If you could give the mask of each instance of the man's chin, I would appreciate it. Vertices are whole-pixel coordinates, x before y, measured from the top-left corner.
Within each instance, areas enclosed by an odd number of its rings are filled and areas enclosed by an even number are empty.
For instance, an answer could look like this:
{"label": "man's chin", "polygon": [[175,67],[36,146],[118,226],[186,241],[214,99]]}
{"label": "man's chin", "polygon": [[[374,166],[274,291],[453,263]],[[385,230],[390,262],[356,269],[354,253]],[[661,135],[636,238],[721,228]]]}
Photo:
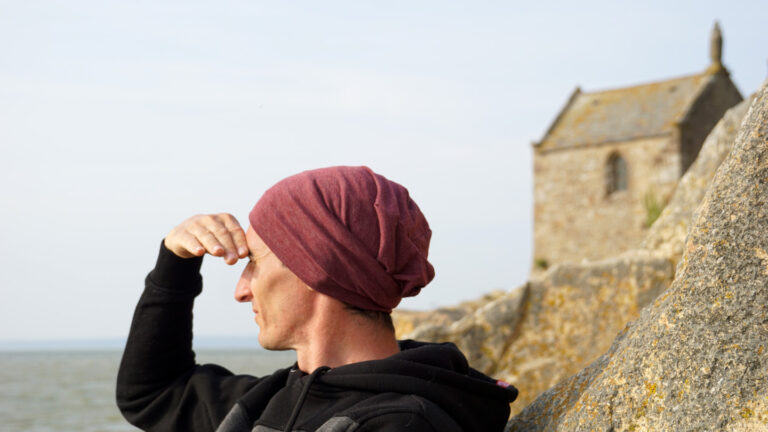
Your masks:
{"label": "man's chin", "polygon": [[259,333],[258,341],[262,348],[272,351],[284,351],[292,349],[291,347],[288,347],[276,341],[272,341],[268,339],[263,337]]}

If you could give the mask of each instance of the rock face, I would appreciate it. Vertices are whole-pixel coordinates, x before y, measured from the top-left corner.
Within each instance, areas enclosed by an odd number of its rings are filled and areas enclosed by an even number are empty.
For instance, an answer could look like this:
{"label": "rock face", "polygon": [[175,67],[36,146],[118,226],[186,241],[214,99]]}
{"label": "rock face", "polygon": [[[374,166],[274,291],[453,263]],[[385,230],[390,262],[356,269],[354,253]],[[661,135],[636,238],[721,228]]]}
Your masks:
{"label": "rock face", "polygon": [[701,202],[714,176],[716,171],[730,151],[737,133],[746,113],[751,105],[753,98],[751,97],[728,110],[706,139],[697,158],[680,181],[672,198],[657,221],[653,225],[639,248],[645,250],[668,257],[677,261],[682,256],[685,237],[695,210]]}
{"label": "rock face", "polygon": [[498,290],[487,294],[478,299],[467,301],[451,307],[445,307],[429,311],[394,310],[392,313],[396,334],[401,335],[409,334],[417,328],[421,326],[447,326],[474,312],[479,308],[506,293],[503,291]]}
{"label": "rock face", "polygon": [[488,374],[513,383],[520,391],[518,399],[512,406],[512,412],[517,413],[538,395],[564,378],[575,373],[608,349],[612,340],[630,318],[638,315],[643,306],[650,302],[672,282],[673,266],[669,259],[650,256],[618,258],[594,263],[558,265],[552,268],[543,279],[531,282],[491,301],[452,324],[443,322],[422,324],[413,331],[399,337],[433,341],[452,341],[466,354],[471,365]]}
{"label": "rock face", "polygon": [[749,106],[746,101],[728,111],[706,140],[696,161],[684,176],[665,210],[650,230],[642,247],[615,258],[591,263],[555,265],[541,277],[507,293],[494,295],[481,301],[426,313],[400,313],[395,316],[398,337],[435,341],[450,341],[456,343],[468,357],[472,366],[488,374],[511,382],[521,391],[518,400],[512,404],[512,414],[518,413],[547,389],[584,368],[606,351],[627,322],[638,317],[640,310],[670,286],[675,274],[675,267],[682,254],[684,240],[693,211],[701,200],[718,167],[730,150],[741,122]]}
{"label": "rock face", "polygon": [[[563,265],[555,267],[543,280],[529,283],[524,301],[517,311],[510,309],[515,332],[506,331],[504,325],[498,323],[491,329],[481,354],[494,353],[487,347],[499,338],[510,334],[494,368],[487,371],[514,384],[520,391],[519,399],[513,406],[513,412],[518,412],[538,395],[564,378],[575,373],[607,350],[616,334],[623,328],[629,317],[637,316],[640,310],[668,286],[672,279],[673,267],[668,259],[654,257],[629,257],[578,265]],[[471,364],[481,364],[470,357]],[[463,349],[469,344],[461,343]]]}
{"label": "rock face", "polygon": [[768,89],[767,85],[758,94],[736,138],[733,148],[721,166],[695,215],[673,283],[655,302],[621,332],[607,352],[582,371],[547,391],[509,423],[509,431],[591,430],[598,431],[670,430],[703,431],[717,430],[740,431],[768,429]]}

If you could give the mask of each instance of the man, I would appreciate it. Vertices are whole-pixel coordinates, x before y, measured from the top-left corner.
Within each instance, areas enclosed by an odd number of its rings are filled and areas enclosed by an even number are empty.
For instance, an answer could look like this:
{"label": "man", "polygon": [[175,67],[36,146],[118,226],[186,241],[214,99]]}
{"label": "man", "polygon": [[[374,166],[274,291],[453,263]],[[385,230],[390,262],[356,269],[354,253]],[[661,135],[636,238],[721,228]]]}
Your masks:
{"label": "man", "polygon": [[[502,431],[517,390],[469,368],[463,355],[451,344],[429,344],[396,340],[389,314],[404,296],[416,295],[435,275],[427,257],[431,232],[425,219],[405,188],[364,167],[334,167],[304,172],[281,181],[266,192],[251,211],[246,232],[231,214],[194,216],[173,229],[163,241],[155,269],[147,277],[145,290],[137,306],[118,377],[117,402],[125,417],[141,429],[157,431],[348,431]],[[248,262],[234,292],[237,300],[251,304],[259,328],[259,343],[267,350],[296,350],[297,363],[263,378],[235,375],[218,365],[195,365],[192,347],[192,300],[203,289],[199,270],[204,254],[222,257],[229,266],[248,256]]]}

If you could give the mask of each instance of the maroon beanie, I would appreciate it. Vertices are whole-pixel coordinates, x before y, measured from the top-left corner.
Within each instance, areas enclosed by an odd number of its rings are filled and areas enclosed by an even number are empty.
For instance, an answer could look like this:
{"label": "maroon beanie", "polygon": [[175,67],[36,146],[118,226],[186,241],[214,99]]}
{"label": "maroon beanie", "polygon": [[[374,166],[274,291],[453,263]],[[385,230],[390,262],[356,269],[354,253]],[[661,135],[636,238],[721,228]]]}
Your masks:
{"label": "maroon beanie", "polygon": [[431,231],[425,218],[404,187],[377,174],[367,167],[347,167],[341,166],[308,171],[286,178],[267,190],[251,211],[249,217],[251,226],[278,258],[307,285],[319,292],[362,309],[389,312],[398,305],[402,297],[415,296],[434,276],[434,270],[427,258]]}

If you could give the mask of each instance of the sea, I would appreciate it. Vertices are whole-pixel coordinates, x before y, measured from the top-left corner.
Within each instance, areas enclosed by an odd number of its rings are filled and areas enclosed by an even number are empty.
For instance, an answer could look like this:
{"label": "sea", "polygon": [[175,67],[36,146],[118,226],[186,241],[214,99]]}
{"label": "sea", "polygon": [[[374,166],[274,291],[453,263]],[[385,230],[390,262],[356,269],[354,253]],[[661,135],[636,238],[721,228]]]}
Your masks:
{"label": "sea", "polygon": [[[138,431],[122,417],[115,404],[115,381],[122,352],[118,349],[90,349],[78,350],[56,349],[39,349],[33,350],[16,349],[12,350],[0,350],[0,430],[6,432],[53,432],[72,431],[83,432]],[[258,349],[218,349],[196,349],[198,363],[213,363],[221,365],[234,372],[262,376],[289,365],[295,361],[295,355],[292,351],[282,352],[271,352]]]}

